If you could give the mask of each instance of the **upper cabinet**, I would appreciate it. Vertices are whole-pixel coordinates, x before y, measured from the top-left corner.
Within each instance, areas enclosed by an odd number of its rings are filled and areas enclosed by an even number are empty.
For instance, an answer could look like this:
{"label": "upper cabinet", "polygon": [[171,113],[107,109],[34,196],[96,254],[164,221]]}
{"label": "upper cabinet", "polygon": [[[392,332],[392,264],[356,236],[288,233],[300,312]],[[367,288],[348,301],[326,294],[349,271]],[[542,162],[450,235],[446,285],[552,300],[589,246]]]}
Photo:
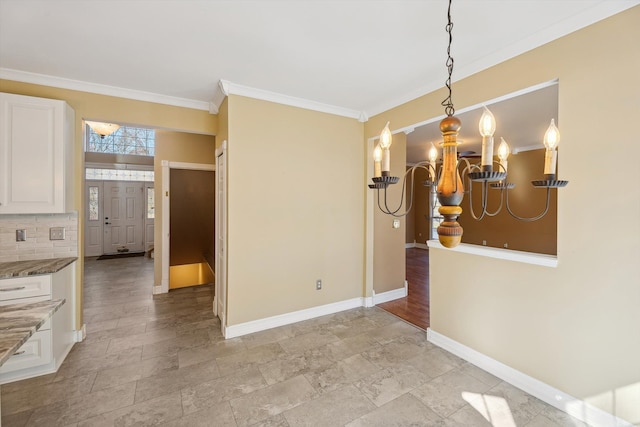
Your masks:
{"label": "upper cabinet", "polygon": [[0,214],[51,213],[63,213],[74,209],[73,190],[73,182],[75,166],[73,161],[74,127],[75,113],[64,101],[0,93]]}

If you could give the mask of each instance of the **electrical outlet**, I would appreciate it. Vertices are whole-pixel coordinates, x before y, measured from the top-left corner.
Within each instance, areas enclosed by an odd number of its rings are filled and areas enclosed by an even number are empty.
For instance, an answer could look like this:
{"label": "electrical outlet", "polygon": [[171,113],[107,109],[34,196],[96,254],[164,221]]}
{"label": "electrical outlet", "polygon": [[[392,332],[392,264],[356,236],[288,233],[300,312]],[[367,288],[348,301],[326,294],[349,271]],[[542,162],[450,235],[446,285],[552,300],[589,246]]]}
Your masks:
{"label": "electrical outlet", "polygon": [[482,243],[483,246],[486,246],[487,244],[486,240],[483,240]]}
{"label": "electrical outlet", "polygon": [[316,290],[321,290],[322,288],[322,281],[323,280],[319,279],[317,280],[316,281]]}
{"label": "electrical outlet", "polygon": [[50,230],[50,240],[65,240],[65,228],[63,227],[51,227]]}
{"label": "electrical outlet", "polygon": [[503,247],[504,245],[504,248],[508,248],[508,243],[504,243]]}
{"label": "electrical outlet", "polygon": [[392,225],[393,228],[396,229],[400,228],[400,220],[398,219],[394,219]]}
{"label": "electrical outlet", "polygon": [[17,229],[16,232],[16,242],[21,242],[26,241],[26,230],[24,229]]}

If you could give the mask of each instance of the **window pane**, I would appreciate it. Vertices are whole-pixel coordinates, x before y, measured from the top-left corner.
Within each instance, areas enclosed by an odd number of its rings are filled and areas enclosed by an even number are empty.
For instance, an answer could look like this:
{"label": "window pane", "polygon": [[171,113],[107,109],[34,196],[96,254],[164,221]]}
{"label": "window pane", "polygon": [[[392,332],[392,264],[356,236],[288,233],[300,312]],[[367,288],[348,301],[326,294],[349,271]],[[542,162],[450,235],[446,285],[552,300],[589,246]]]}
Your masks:
{"label": "window pane", "polygon": [[96,186],[89,186],[89,220],[93,221],[97,221],[99,219],[98,215],[99,201],[98,203],[99,193],[99,188]]}
{"label": "window pane", "polygon": [[154,182],[154,171],[127,170],[115,169],[86,168],[86,179],[91,180],[103,180],[126,181],[135,181]]}
{"label": "window pane", "polygon": [[139,128],[122,126],[109,136],[101,137],[88,127],[89,137],[87,148],[88,152],[123,154],[147,156],[153,156],[155,145],[155,132],[153,129]]}
{"label": "window pane", "polygon": [[149,188],[148,186],[147,191],[147,219],[154,219],[155,217],[155,207],[154,192],[154,188]]}

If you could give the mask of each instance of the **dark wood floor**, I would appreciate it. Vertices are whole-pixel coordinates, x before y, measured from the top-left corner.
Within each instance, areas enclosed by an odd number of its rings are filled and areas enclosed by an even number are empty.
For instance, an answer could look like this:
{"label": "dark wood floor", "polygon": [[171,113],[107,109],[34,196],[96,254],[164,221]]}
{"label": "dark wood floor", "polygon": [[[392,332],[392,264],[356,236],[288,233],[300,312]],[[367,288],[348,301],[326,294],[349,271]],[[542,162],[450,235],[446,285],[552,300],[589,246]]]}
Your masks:
{"label": "dark wood floor", "polygon": [[417,248],[408,248],[406,251],[406,278],[408,282],[408,296],[404,298],[399,299],[380,304],[377,306],[425,330],[429,327],[429,250]]}

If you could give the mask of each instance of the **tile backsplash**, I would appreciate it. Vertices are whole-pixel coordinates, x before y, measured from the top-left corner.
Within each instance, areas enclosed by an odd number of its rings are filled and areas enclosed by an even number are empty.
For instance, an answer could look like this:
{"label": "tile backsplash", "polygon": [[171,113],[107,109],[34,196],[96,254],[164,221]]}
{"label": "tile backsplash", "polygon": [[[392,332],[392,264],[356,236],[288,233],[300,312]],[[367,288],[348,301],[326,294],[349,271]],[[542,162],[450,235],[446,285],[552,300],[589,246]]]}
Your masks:
{"label": "tile backsplash", "polygon": [[[61,214],[28,214],[0,215],[0,262],[58,258],[63,257],[78,257],[78,216],[76,212]],[[49,227],[65,227],[65,240],[49,240]],[[26,230],[26,241],[16,242],[16,232],[19,228]]]}

